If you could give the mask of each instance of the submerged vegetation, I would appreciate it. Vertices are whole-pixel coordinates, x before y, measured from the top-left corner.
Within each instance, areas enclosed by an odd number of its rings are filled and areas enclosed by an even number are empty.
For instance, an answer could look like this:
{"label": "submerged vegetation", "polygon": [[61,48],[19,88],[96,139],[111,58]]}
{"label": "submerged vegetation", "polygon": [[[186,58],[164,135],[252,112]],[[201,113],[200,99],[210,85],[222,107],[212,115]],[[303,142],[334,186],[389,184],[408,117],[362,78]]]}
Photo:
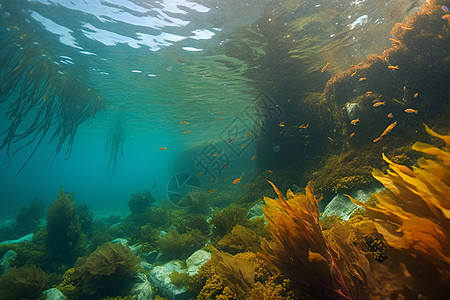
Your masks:
{"label": "submerged vegetation", "polygon": [[[310,40],[309,25],[313,22],[321,28],[321,33],[329,33],[326,24],[336,20],[337,11],[317,19],[298,20],[287,26],[275,17],[286,18],[283,11],[274,10],[270,20],[261,20],[233,35],[223,43],[227,55],[248,61],[255,72],[247,75],[258,84],[272,82],[263,88],[275,96],[275,102],[285,113],[263,121],[256,140],[258,174],[240,198],[227,191],[191,191],[182,204],[164,203],[147,191],[131,195],[128,202],[129,214],[95,220],[86,204],[76,205],[75,196],[61,191],[46,213],[46,226],[40,223],[45,213],[43,204],[35,201],[21,209],[14,225],[0,232],[17,239],[11,232],[20,228],[23,233],[34,233],[33,237],[23,242],[9,241],[0,245],[0,299],[37,299],[45,288],[55,287],[70,299],[143,299],[133,294],[136,281],[147,288],[145,296],[171,294],[173,298],[214,299],[447,299],[450,294],[450,140],[448,124],[449,92],[445,80],[449,77],[450,21],[441,18],[443,1],[427,1],[422,10],[394,27],[391,40],[394,44],[380,55],[371,55],[360,63],[332,76],[327,72],[338,68],[327,62],[318,67],[317,57],[323,57],[333,49],[318,50],[327,43],[322,39]],[[0,86],[2,105],[16,92],[21,95],[8,110],[10,126],[0,148],[10,148],[18,141],[40,144],[55,124],[56,128],[50,139],[58,139],[57,153],[68,138],[71,146],[76,129],[82,122],[93,117],[106,104],[94,92],[48,62],[49,56],[24,36],[19,35],[20,28],[12,27],[8,30],[12,44],[6,43],[0,53],[11,58],[0,69],[3,78],[9,74],[19,81],[7,80]],[[319,204],[321,199],[367,187],[373,185],[386,188],[363,202],[349,197],[358,207],[347,220],[333,214],[321,218]],[[114,167],[123,147],[124,136],[120,125],[107,142],[111,152],[110,163]],[[19,133],[19,123],[30,116],[33,125]],[[304,2],[287,1],[286,6],[294,10],[304,8]],[[75,103],[69,91],[76,86],[83,99]],[[270,78],[280,74],[283,67],[295,77]],[[276,26],[286,26],[286,36],[277,36]],[[426,120],[438,133],[426,126],[427,136],[420,126]],[[282,90],[283,85],[293,82],[299,85]],[[409,149],[413,138],[437,145],[417,142]],[[292,44],[287,35],[298,37]],[[424,54],[424,44],[432,50]],[[165,281],[156,281],[162,273]],[[280,53],[281,63],[274,59]],[[342,28],[341,35],[350,34]],[[298,187],[305,185],[304,194]]]}

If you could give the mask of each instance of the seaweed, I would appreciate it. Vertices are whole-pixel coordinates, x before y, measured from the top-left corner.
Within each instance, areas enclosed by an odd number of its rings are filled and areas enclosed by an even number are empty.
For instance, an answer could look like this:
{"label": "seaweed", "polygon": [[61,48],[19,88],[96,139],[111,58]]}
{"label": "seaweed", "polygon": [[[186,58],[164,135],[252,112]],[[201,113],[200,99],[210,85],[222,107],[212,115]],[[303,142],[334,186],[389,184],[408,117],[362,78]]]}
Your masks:
{"label": "seaweed", "polygon": [[44,289],[46,282],[46,275],[41,269],[33,265],[29,265],[23,267],[11,269],[0,278],[0,299],[4,300],[17,299],[37,299],[41,294]]}
{"label": "seaweed", "polygon": [[63,189],[61,188],[56,199],[48,209],[47,218],[47,248],[50,254],[53,259],[68,262],[74,261],[74,249],[80,238],[81,232],[81,227],[73,198],[75,198],[73,194],[64,193]]}
{"label": "seaweed", "polygon": [[145,191],[145,192],[138,193],[131,195],[128,205],[132,214],[135,214],[144,213],[147,207],[149,207],[155,200],[152,195],[149,191]]}
{"label": "seaweed", "polygon": [[169,232],[159,240],[157,242],[157,246],[160,252],[172,259],[186,259],[193,253],[204,246],[208,240],[208,237],[204,235],[198,230],[190,230],[185,233],[181,234],[175,229]]}
{"label": "seaweed", "polygon": [[415,143],[412,148],[423,153],[434,156],[435,160],[423,158],[418,160],[418,167],[409,168],[393,162],[383,155],[383,159],[389,164],[390,170],[385,174],[378,170],[373,170],[373,176],[391,192],[375,194],[378,201],[376,207],[371,207],[354,199],[349,196],[352,202],[365,208],[372,217],[377,232],[382,235],[389,247],[387,251],[389,257],[403,265],[411,275],[411,286],[414,291],[431,298],[446,298],[450,293],[450,229],[450,203],[449,199],[450,189],[450,154],[449,150],[450,142],[450,136],[439,135],[425,125],[426,131],[431,135],[445,141],[446,147],[441,149],[431,145],[419,142]]}
{"label": "seaweed", "polygon": [[121,244],[106,243],[98,247],[98,248],[86,258],[79,258],[76,263],[71,279],[80,287],[83,293],[90,296],[94,295],[98,296],[108,296],[115,293],[118,293],[125,283],[124,281],[136,273],[140,262],[139,258],[132,253],[129,248]]}

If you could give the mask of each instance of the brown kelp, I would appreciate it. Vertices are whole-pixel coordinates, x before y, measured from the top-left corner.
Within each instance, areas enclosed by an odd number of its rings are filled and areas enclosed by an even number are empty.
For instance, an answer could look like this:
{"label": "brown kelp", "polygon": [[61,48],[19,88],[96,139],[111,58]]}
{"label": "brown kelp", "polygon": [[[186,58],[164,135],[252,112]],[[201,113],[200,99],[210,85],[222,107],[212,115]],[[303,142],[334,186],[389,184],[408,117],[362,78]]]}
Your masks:
{"label": "brown kelp", "polygon": [[371,207],[350,197],[355,204],[365,207],[370,215],[374,217],[375,230],[382,235],[389,246],[387,255],[405,267],[411,278],[411,287],[427,299],[446,299],[450,294],[450,168],[450,135],[439,135],[426,126],[426,130],[429,134],[442,140],[446,146],[441,149],[425,143],[417,142],[413,145],[413,149],[435,157],[436,160],[422,158],[418,160],[418,167],[409,168],[393,162],[383,155],[384,160],[389,164],[390,170],[385,174],[378,170],[373,170],[373,176],[385,186],[391,192],[375,194],[378,201],[376,207]]}
{"label": "brown kelp", "polygon": [[265,206],[263,210],[267,220],[272,239],[263,241],[261,256],[268,262],[288,277],[299,291],[305,290],[314,295],[328,299],[385,299],[393,295],[397,295],[405,290],[404,279],[397,270],[393,273],[386,266],[379,263],[372,256],[369,251],[362,250],[363,246],[354,244],[350,237],[350,228],[348,224],[339,224],[332,229],[327,238],[323,233],[319,221],[318,202],[309,183],[305,190],[305,194],[295,194],[289,190],[285,198],[281,192],[271,182],[279,198],[273,199],[265,197]]}
{"label": "brown kelp", "polygon": [[19,172],[22,171],[44,139],[47,138],[49,143],[56,140],[56,155],[60,152],[63,146],[67,142],[66,158],[70,156],[73,142],[77,129],[83,122],[93,119],[95,115],[106,107],[106,101],[82,81],[81,77],[62,69],[59,64],[51,56],[32,36],[25,33],[17,26],[10,26],[2,35],[0,42],[0,76],[1,80],[0,89],[0,106],[6,106],[5,115],[9,123],[8,128],[1,134],[5,135],[0,142],[0,150],[5,149],[9,158],[26,147],[33,144],[34,148]]}

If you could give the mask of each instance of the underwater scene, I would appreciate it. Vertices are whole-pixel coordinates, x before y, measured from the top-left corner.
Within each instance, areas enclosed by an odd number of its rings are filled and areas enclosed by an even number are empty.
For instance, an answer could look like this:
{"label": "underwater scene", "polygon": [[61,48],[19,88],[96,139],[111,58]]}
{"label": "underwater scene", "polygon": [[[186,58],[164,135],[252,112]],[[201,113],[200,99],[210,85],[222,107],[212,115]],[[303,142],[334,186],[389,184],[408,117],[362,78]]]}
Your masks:
{"label": "underwater scene", "polygon": [[0,0],[0,300],[38,299],[42,300],[253,299],[450,299],[450,0],[15,0]]}

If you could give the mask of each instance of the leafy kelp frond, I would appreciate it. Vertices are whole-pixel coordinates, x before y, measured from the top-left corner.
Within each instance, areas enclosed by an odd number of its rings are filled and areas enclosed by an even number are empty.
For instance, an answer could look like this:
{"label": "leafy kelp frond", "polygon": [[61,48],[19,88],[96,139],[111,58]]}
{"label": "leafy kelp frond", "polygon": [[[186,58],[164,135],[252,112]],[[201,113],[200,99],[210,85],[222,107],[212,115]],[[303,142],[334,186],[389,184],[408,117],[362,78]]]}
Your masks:
{"label": "leafy kelp frond", "polygon": [[448,150],[450,145],[450,136],[443,136],[438,134],[426,127],[427,132],[433,136],[438,137],[446,143],[446,147],[442,149],[423,143],[414,143],[413,149],[428,154],[434,155],[438,160],[431,160],[423,158],[418,160],[418,167],[409,168],[394,163],[384,156],[384,160],[389,163],[390,170],[385,174],[378,170],[373,170],[373,176],[392,192],[391,193],[377,194],[378,203],[376,208],[370,207],[350,197],[351,201],[358,205],[365,207],[374,218],[376,229],[384,238],[388,244],[392,248],[389,256],[405,265],[419,291],[431,297],[441,297],[450,293],[450,189],[449,185],[450,171],[450,154]]}
{"label": "leafy kelp frond", "polygon": [[[314,195],[311,185],[309,183],[305,190],[305,194],[295,194],[288,190],[286,197],[274,199],[266,198],[264,212],[272,238],[271,242],[264,239],[262,246],[263,251],[259,255],[287,276],[296,286],[324,299],[386,299],[394,295],[406,295],[403,272],[398,266],[388,269],[385,265],[378,263],[368,251],[363,251],[364,247],[351,241],[350,224],[339,224],[330,229],[327,234],[328,238],[324,236],[319,220],[318,200]],[[271,183],[277,194],[282,195],[280,191]]]}
{"label": "leafy kelp frond", "polygon": [[243,299],[253,288],[255,284],[254,279],[255,273],[255,269],[253,265],[249,262],[244,260],[239,260],[232,256],[232,255],[225,252],[221,252],[216,249],[212,247],[213,250],[211,254],[211,261],[214,266],[217,273],[223,281],[225,285],[232,289],[232,290],[238,297],[238,299]]}
{"label": "leafy kelp frond", "polygon": [[273,241],[264,240],[262,244],[262,256],[299,285],[304,285],[315,290],[324,289],[326,294],[336,298],[340,296],[350,299],[350,294],[339,270],[333,259],[332,250],[322,233],[319,221],[318,200],[314,195],[310,183],[305,190],[306,194],[295,194],[289,190],[286,195],[287,201],[273,183],[269,182],[274,188],[279,198],[275,199],[264,197],[265,205],[263,209]]}

